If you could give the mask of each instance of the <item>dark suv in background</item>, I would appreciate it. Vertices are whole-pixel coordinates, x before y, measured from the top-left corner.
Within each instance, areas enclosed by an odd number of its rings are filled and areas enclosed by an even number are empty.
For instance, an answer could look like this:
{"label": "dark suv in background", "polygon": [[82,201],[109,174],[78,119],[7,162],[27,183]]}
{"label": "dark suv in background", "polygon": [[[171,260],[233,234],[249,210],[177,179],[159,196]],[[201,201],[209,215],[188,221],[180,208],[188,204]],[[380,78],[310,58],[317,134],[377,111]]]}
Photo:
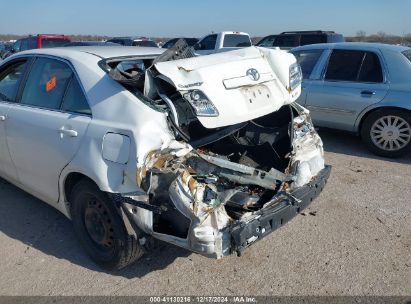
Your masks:
{"label": "dark suv in background", "polygon": [[283,32],[278,35],[271,35],[263,38],[255,45],[262,47],[277,47],[288,50],[294,47],[306,45],[310,44],[325,43],[345,42],[344,37],[340,34],[336,33],[333,31],[301,31]]}

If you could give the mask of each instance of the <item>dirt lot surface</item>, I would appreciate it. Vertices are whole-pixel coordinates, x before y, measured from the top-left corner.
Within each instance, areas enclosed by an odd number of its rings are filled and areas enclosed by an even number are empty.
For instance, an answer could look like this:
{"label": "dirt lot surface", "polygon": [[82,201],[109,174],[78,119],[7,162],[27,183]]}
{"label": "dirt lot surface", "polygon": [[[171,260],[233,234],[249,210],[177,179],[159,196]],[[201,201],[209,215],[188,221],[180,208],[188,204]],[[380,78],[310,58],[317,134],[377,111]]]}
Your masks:
{"label": "dirt lot surface", "polygon": [[0,179],[0,294],[5,295],[230,295],[238,294],[259,295],[411,295],[411,156],[395,160],[382,159],[369,154],[358,139],[350,135],[326,131],[319,132],[325,142],[326,160],[333,168],[328,184],[321,195],[301,214],[283,227],[248,249],[241,258],[233,256],[220,260],[212,260],[172,246],[166,245],[143,257],[140,262],[117,273],[105,273],[92,263],[77,242],[69,220],[52,208]]}

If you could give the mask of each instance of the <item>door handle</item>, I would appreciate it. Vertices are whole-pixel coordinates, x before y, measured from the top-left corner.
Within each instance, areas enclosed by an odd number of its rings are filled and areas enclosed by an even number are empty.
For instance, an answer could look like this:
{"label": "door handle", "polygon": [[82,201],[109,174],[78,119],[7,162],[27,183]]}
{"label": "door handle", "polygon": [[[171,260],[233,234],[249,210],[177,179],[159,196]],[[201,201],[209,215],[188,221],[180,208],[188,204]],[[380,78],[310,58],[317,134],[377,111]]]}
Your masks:
{"label": "door handle", "polygon": [[365,95],[370,96],[377,94],[376,93],[375,91],[363,90],[362,92],[361,90],[361,95]]}
{"label": "door handle", "polygon": [[59,129],[59,133],[62,134],[72,137],[76,137],[78,136],[78,132],[74,130],[70,129],[66,129],[63,127]]}
{"label": "door handle", "polygon": [[5,121],[7,117],[4,115],[0,115],[0,121]]}

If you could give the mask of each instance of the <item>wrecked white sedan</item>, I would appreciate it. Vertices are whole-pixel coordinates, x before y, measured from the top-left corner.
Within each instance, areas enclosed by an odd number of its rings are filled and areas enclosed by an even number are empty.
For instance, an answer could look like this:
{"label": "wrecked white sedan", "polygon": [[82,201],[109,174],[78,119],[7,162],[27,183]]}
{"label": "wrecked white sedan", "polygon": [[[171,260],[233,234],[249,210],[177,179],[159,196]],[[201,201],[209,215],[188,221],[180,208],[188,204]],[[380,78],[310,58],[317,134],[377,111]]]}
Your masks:
{"label": "wrecked white sedan", "polygon": [[280,51],[253,47],[198,58],[182,40],[164,54],[160,48],[90,47],[33,50],[19,53],[5,60],[0,67],[0,176],[53,206],[72,219],[79,240],[93,260],[107,269],[119,269],[135,261],[147,250],[155,238],[210,257],[219,258],[235,253],[239,255],[248,247],[288,221],[310,203],[322,190],[331,171],[324,163],[322,141],[314,129],[308,111],[294,102],[300,95],[301,71],[293,55]]}

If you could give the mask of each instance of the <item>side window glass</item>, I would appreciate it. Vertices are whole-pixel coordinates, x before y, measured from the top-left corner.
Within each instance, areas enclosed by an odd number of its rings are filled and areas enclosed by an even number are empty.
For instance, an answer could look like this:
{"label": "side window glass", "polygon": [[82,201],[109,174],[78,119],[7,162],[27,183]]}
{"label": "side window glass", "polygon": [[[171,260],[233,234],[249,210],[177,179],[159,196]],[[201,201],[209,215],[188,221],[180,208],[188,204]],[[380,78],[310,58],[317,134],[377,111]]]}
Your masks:
{"label": "side window glass", "polygon": [[49,109],[59,109],[66,89],[72,74],[72,70],[68,65],[61,61],[47,58],[37,58],[32,67],[25,86],[21,99],[21,103]]}
{"label": "side window glass", "polygon": [[200,50],[211,50],[215,49],[216,42],[217,36],[218,35],[214,34],[206,37],[201,41],[201,45]]}
{"label": "side window glass", "polygon": [[359,82],[367,82],[378,83],[383,82],[383,77],[382,70],[379,58],[378,58],[377,54],[370,52],[366,52],[366,54],[362,64],[358,79]]}
{"label": "side window glass", "polygon": [[0,71],[0,101],[15,102],[17,91],[26,65],[26,61],[21,61],[11,65],[4,70]]}
{"label": "side window glass", "polygon": [[271,36],[269,37],[268,37],[264,39],[257,44],[257,46],[264,47],[272,47],[274,44],[274,42],[276,38],[276,36]]}
{"label": "side window glass", "polygon": [[325,34],[303,34],[302,36],[301,34],[300,44],[301,46],[311,44],[321,43],[325,43],[327,42],[327,38]]}
{"label": "side window glass", "polygon": [[356,81],[359,70],[361,66],[364,55],[364,51],[346,50],[334,50],[330,57],[325,76],[325,80],[350,81]]}
{"label": "side window glass", "polygon": [[15,52],[19,52],[21,47],[21,40],[18,40],[18,42],[17,40],[13,46],[13,48]]}
{"label": "side window glass", "polygon": [[74,74],[70,82],[66,93],[63,101],[62,110],[69,112],[84,114],[92,114],[86,98]]}
{"label": "side window glass", "polygon": [[29,43],[28,48],[31,49],[36,49],[37,47],[37,38],[33,37],[29,39]]}
{"label": "side window glass", "polygon": [[310,76],[318,60],[322,53],[322,50],[308,50],[306,51],[302,51],[293,53],[297,60],[297,62],[301,67],[303,75],[303,78],[306,79]]}
{"label": "side window glass", "polygon": [[285,47],[292,47],[297,46],[297,42],[296,40],[297,36],[293,35],[281,35],[283,36],[278,36],[275,41],[274,46]]}
{"label": "side window glass", "polygon": [[21,42],[21,45],[20,50],[23,51],[28,50],[28,41],[27,39],[23,39]]}

